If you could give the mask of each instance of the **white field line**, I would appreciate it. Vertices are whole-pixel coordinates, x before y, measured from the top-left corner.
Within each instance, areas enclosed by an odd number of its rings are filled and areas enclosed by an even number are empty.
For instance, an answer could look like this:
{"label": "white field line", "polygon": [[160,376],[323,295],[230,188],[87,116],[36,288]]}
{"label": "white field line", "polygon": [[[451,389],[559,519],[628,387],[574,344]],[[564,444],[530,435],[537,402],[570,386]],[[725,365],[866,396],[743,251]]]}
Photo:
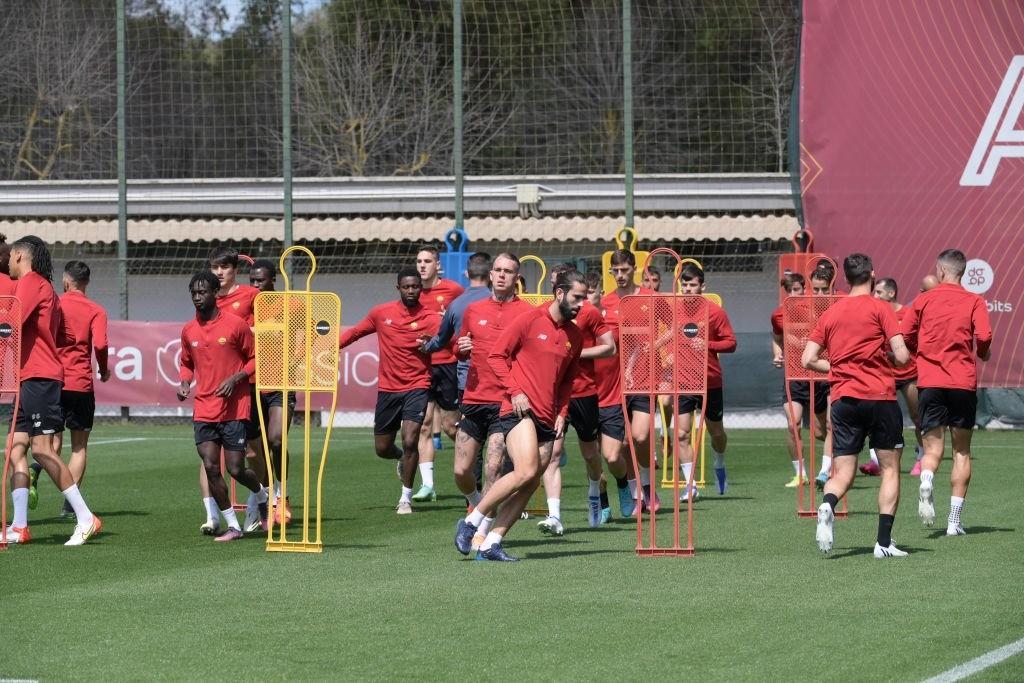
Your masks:
{"label": "white field line", "polygon": [[928,679],[923,683],[951,683],[962,680],[1018,654],[1024,652],[1024,638],[989,652],[946,671],[934,677]]}

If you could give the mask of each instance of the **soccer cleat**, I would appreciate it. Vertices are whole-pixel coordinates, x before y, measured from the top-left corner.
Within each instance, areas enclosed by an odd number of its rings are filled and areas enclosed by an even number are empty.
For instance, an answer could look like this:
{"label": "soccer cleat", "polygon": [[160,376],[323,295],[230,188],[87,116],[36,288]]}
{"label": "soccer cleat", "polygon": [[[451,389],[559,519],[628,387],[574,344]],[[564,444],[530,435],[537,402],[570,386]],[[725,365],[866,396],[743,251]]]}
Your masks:
{"label": "soccer cleat", "polygon": [[696,486],[693,486],[688,489],[683,491],[680,495],[680,502],[686,502],[689,500],[688,491],[692,496],[692,500],[695,501],[699,499],[700,495],[699,491]]}
{"label": "soccer cleat", "polygon": [[600,525],[601,511],[600,496],[588,496],[588,523],[591,528],[594,528]]}
{"label": "soccer cleat", "polygon": [[806,478],[799,475],[795,475],[786,485],[785,483],[785,488],[795,488],[807,484],[808,482]]}
{"label": "soccer cleat", "polygon": [[879,464],[873,461],[869,461],[859,467],[860,472],[868,476],[880,476],[881,471]]}
{"label": "soccer cleat", "polygon": [[549,516],[539,522],[537,526],[541,532],[547,535],[558,536],[562,536],[564,533],[564,528],[558,517]]}
{"label": "soccer cleat", "polygon": [[653,490],[653,486],[649,485],[642,488],[643,501],[642,504],[642,512],[650,511],[656,514],[660,509],[660,499],[657,492]]}
{"label": "soccer cleat", "polygon": [[8,526],[6,532],[7,544],[25,544],[33,540],[28,526],[20,527]]}
{"label": "soccer cleat", "polygon": [[601,517],[600,524],[604,525],[608,523],[612,516],[612,512],[610,507],[604,507],[601,511]]}
{"label": "soccer cleat", "polygon": [[618,489],[618,495],[621,513],[622,517],[627,518],[631,517],[634,515],[636,507],[636,502],[629,490],[629,486]]}
{"label": "soccer cleat", "polygon": [[874,557],[879,559],[891,557],[904,557],[908,556],[908,553],[897,548],[894,542],[890,541],[889,547],[883,547],[876,542],[874,549]]}
{"label": "soccer cleat", "polygon": [[476,555],[475,560],[480,561],[515,562],[519,561],[519,559],[506,554],[500,543],[496,544],[485,550],[479,550]]}
{"label": "soccer cleat", "polygon": [[228,542],[240,539],[244,537],[243,532],[239,529],[231,528],[229,527],[224,533],[217,535],[214,539],[215,542]]}
{"label": "soccer cleat", "polygon": [[728,485],[725,467],[718,468],[714,468],[719,494],[723,495],[727,492]]}
{"label": "soccer cleat", "polygon": [[933,526],[935,519],[935,512],[933,500],[933,481],[921,481],[919,489],[919,498],[918,515],[924,525],[928,527]]}
{"label": "soccer cleat", "polygon": [[424,485],[411,497],[414,502],[419,502],[436,501],[437,499],[436,493],[432,487]]}
{"label": "soccer cleat", "polygon": [[916,460],[910,471],[909,470],[909,475],[913,477],[919,477],[921,472],[921,460]]}
{"label": "soccer cleat", "polygon": [[219,534],[221,530],[219,522],[220,521],[208,520],[200,526],[200,531],[202,535],[215,536]]}
{"label": "soccer cleat", "polygon": [[65,546],[80,546],[84,544],[93,537],[99,534],[102,529],[102,520],[94,513],[92,523],[86,528],[80,524],[76,525],[75,530],[71,537],[65,544]]}
{"label": "soccer cleat", "polygon": [[471,551],[474,552],[478,551],[480,547],[483,543],[485,539],[485,534],[476,533],[473,537],[471,543]]}
{"label": "soccer cleat", "polygon": [[38,495],[37,484],[39,473],[34,467],[30,467],[30,481],[28,499],[28,508],[31,510],[35,510],[38,504]]}
{"label": "soccer cleat", "polygon": [[954,524],[947,525],[946,536],[953,536],[966,535],[966,532],[962,526],[958,523]]}
{"label": "soccer cleat", "polygon": [[817,513],[817,518],[816,539],[820,552],[827,553],[832,549],[833,543],[833,529],[834,515],[832,509],[826,502],[819,506]]}
{"label": "soccer cleat", "polygon": [[476,534],[478,527],[470,523],[464,519],[460,519],[457,524],[455,535],[455,547],[462,555],[468,555],[472,548],[473,538]]}
{"label": "soccer cleat", "polygon": [[823,491],[825,485],[829,479],[829,473],[825,472],[820,472],[815,480],[816,484],[816,488],[820,491]]}
{"label": "soccer cleat", "polygon": [[258,503],[258,513],[260,521],[260,529],[263,531],[269,531],[270,527],[268,502]]}
{"label": "soccer cleat", "polygon": [[444,446],[440,435],[434,435],[433,438],[433,446],[435,450],[443,450]]}
{"label": "soccer cleat", "polygon": [[242,527],[245,533],[253,533],[262,528],[259,513],[257,509],[247,508],[245,518]]}
{"label": "soccer cleat", "polygon": [[400,501],[395,508],[396,514],[401,515],[408,515],[413,513],[413,509],[409,501]]}

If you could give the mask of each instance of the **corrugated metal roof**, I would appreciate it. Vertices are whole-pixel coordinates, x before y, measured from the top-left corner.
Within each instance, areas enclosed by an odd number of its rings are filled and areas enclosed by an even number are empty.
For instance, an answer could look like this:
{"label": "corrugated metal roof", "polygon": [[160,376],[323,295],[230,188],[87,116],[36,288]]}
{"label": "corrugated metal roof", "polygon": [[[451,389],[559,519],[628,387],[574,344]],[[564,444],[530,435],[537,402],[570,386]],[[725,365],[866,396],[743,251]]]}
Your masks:
{"label": "corrugated metal roof", "polygon": [[[789,239],[799,228],[794,216],[640,216],[634,221],[642,239],[671,241],[692,240],[739,240]],[[471,240],[488,241],[515,240],[540,241],[609,240],[623,224],[622,216],[585,216],[537,218],[501,217],[467,218],[465,228]],[[418,241],[441,240],[453,224],[453,218],[412,218],[402,217],[330,218],[294,219],[293,229],[295,240],[407,240]],[[235,239],[281,239],[283,222],[278,219],[241,218],[224,220],[170,219],[130,219],[128,233],[130,242],[223,241]],[[35,234],[49,243],[105,243],[117,241],[117,220],[20,220],[0,222],[0,229],[10,240],[25,234]]]}

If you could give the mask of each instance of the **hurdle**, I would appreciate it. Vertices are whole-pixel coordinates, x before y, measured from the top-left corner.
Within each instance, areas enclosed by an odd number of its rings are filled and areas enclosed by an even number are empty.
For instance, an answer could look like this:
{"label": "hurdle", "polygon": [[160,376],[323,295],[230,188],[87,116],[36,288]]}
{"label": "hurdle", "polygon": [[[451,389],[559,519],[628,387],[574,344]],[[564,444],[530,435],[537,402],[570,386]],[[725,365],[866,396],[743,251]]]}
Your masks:
{"label": "hurdle", "polygon": [[0,296],[0,395],[13,394],[13,409],[5,446],[2,479],[0,486],[0,551],[8,547],[7,534],[7,492],[13,438],[20,402],[21,345],[22,335],[21,303],[15,296]]}

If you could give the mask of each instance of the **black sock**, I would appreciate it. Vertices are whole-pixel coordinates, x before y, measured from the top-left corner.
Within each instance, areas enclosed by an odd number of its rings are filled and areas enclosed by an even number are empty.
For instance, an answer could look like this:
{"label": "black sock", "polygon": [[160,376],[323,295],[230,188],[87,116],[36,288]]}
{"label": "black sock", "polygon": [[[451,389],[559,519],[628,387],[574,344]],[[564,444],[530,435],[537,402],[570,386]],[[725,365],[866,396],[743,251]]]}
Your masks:
{"label": "black sock", "polygon": [[628,484],[628,478],[616,478],[617,488],[622,489],[627,488]]}
{"label": "black sock", "polygon": [[610,506],[609,500],[606,491],[600,491],[600,502],[602,509]]}
{"label": "black sock", "polygon": [[37,476],[42,472],[43,468],[40,464],[36,462],[32,462],[30,465],[31,469],[35,472]]}
{"label": "black sock", "polygon": [[433,434],[433,438],[436,439],[440,439],[441,435],[441,432],[434,432]]}
{"label": "black sock", "polygon": [[835,495],[830,493],[824,494],[824,502],[828,504],[832,508],[833,515],[840,499]]}
{"label": "black sock", "polygon": [[879,514],[877,541],[881,547],[886,548],[891,544],[891,532],[894,521],[894,515],[886,514]]}

